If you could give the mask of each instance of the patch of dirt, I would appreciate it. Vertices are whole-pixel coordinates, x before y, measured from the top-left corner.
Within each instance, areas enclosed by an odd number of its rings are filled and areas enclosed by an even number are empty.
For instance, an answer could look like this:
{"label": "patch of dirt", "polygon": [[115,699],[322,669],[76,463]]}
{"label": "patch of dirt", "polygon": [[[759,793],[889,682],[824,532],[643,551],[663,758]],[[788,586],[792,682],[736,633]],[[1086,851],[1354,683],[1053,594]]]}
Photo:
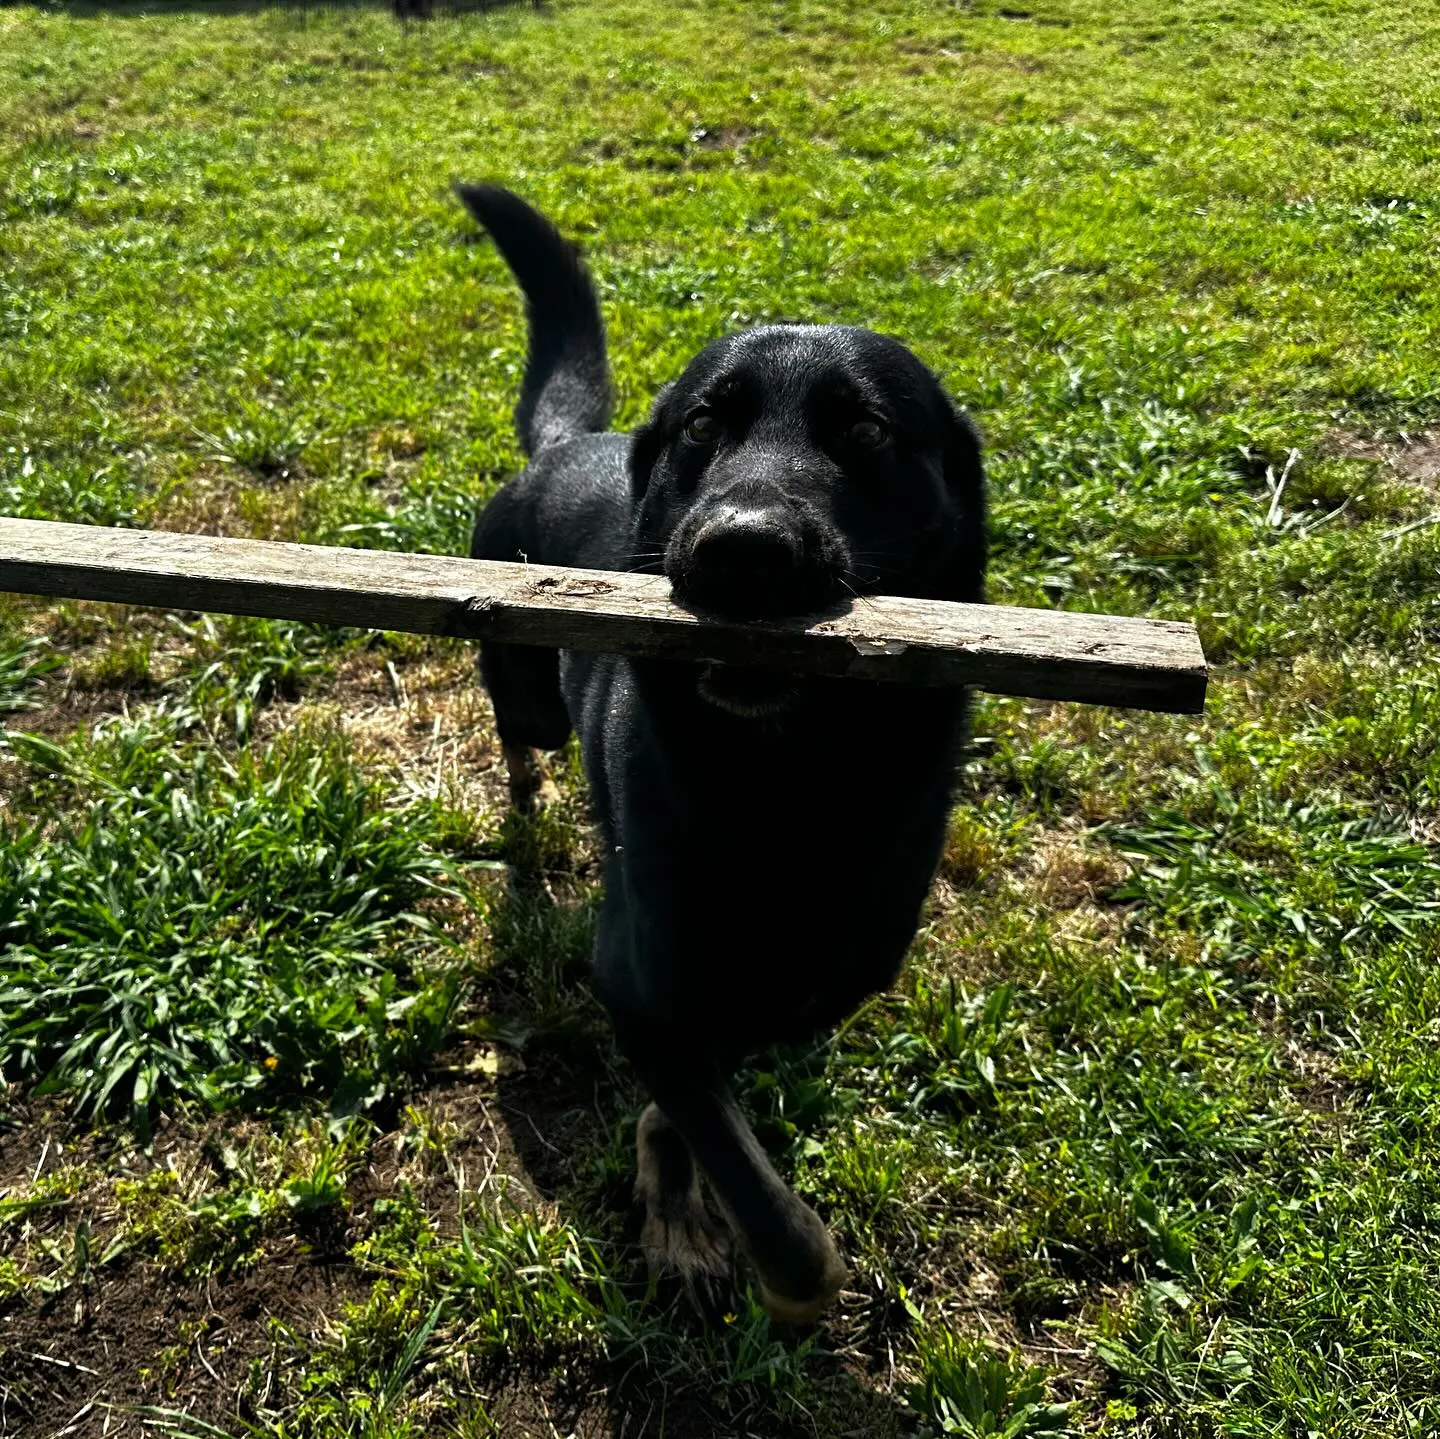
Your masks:
{"label": "patch of dirt", "polygon": [[603,1371],[509,1379],[486,1400],[485,1408],[498,1434],[507,1439],[639,1439],[662,1435],[667,1439],[894,1439],[913,1430],[913,1421],[891,1397],[874,1390],[872,1376],[846,1362],[825,1380],[816,1408],[780,1419],[773,1413],[724,1415],[711,1408],[699,1394],[682,1390],[678,1393],[638,1366],[633,1374],[617,1383],[614,1374]]}
{"label": "patch of dirt", "polygon": [[1035,893],[1045,908],[1053,910],[1070,910],[1093,905],[1127,878],[1128,868],[1118,855],[1084,846],[1073,833],[1051,831],[1041,836],[1029,858]]}
{"label": "patch of dirt", "polygon": [[0,1198],[14,1195],[21,1185],[31,1183],[43,1168],[51,1148],[57,1148],[55,1139],[66,1123],[66,1107],[63,1100],[55,1096],[38,1097],[26,1094],[16,1085],[7,1090],[0,1089],[0,1116],[5,1121],[0,1126]]}
{"label": "patch of dirt", "polygon": [[1333,1056],[1290,1037],[1283,1046],[1283,1059],[1296,1080],[1291,1096],[1306,1110],[1316,1115],[1337,1116],[1347,1110],[1351,1085]]}
{"label": "patch of dirt", "polygon": [[1354,431],[1339,430],[1328,438],[1327,448],[1333,455],[1384,462],[1404,482],[1440,493],[1440,430],[1403,433],[1398,440],[1381,439]]}
{"label": "patch of dirt", "polygon": [[217,1173],[211,1154],[225,1143],[240,1144],[264,1127],[243,1117],[160,1122],[152,1152],[139,1151],[121,1129],[81,1130],[63,1098],[7,1100],[5,1108],[15,1128],[0,1143],[0,1198],[21,1199],[61,1180],[60,1203],[31,1213],[18,1233],[15,1220],[2,1237],[31,1253],[67,1257],[85,1231],[94,1263],[82,1284],[73,1278],[48,1293],[33,1289],[0,1307],[0,1434],[89,1436],[138,1434],[140,1424],[122,1411],[141,1403],[185,1410],[202,1419],[223,1422],[236,1412],[236,1400],[253,1364],[271,1352],[267,1321],[276,1316],[302,1334],[317,1333],[325,1315],[369,1286],[351,1265],[310,1252],[295,1232],[267,1238],[262,1264],[197,1285],[165,1272],[142,1253],[99,1262],[123,1222],[114,1184],[169,1168],[193,1181]]}
{"label": "patch of dirt", "polygon": [[760,131],[754,127],[741,124],[727,124],[711,128],[701,124],[692,130],[690,137],[692,143],[702,150],[737,150],[760,135]]}
{"label": "patch of dirt", "polygon": [[[534,1148],[574,1155],[597,1142],[596,1118],[553,1080],[530,1083],[522,1066],[475,1045],[447,1054],[399,1126],[372,1141],[366,1166],[350,1175],[347,1222],[322,1244],[298,1224],[266,1237],[258,1264],[195,1284],[162,1269],[143,1253],[94,1269],[83,1288],[71,1283],[46,1296],[33,1291],[0,1307],[0,1436],[139,1436],[142,1424],[123,1411],[141,1405],[168,1408],[229,1430],[254,1402],[281,1396],[295,1375],[284,1372],[270,1323],[279,1319],[303,1344],[320,1340],[343,1304],[363,1302],[374,1280],[342,1256],[372,1229],[375,1202],[409,1188],[448,1238],[460,1232],[460,1184],[468,1197],[552,1208],[525,1157]],[[228,1114],[194,1123],[162,1120],[150,1152],[137,1151],[121,1131],[81,1132],[63,1100],[10,1096],[3,1107],[11,1126],[0,1144],[0,1198],[23,1198],[60,1169],[85,1169],[86,1181],[68,1202],[36,1213],[36,1228],[67,1252],[81,1223],[89,1226],[92,1254],[100,1254],[123,1221],[113,1181],[167,1169],[182,1177],[187,1193],[226,1183],[215,1155],[276,1131],[263,1120]],[[545,1412],[580,1415],[578,1433],[611,1434],[605,1384],[597,1380],[594,1394],[561,1396],[552,1377],[510,1388],[500,1384],[501,1411],[516,1416],[506,1435],[552,1434],[542,1421]],[[502,1098],[501,1088],[512,1076],[523,1082]],[[478,1375],[477,1398],[489,1404]],[[566,1121],[551,1132],[552,1115]]]}
{"label": "patch of dirt", "polygon": [[0,1432],[14,1434],[94,1436],[139,1433],[139,1423],[111,1409],[150,1404],[180,1410],[202,1420],[223,1424],[235,1414],[238,1395],[252,1365],[271,1351],[266,1321],[274,1316],[301,1333],[314,1334],[344,1299],[357,1299],[369,1285],[347,1264],[329,1266],[296,1253],[288,1258],[277,1257],[251,1271],[197,1287],[172,1283],[148,1264],[137,1264],[93,1289],[86,1304],[78,1307],[68,1292],[0,1317]]}
{"label": "patch of dirt", "polygon": [[263,540],[293,540],[302,527],[308,487],[304,482],[260,483],[252,473],[238,467],[216,464],[201,468],[173,491],[149,521],[150,528],[164,531]]}
{"label": "patch of dirt", "polygon": [[[603,1408],[587,1403],[593,1396],[555,1393],[553,1384],[516,1381],[506,1385],[490,1398],[485,1407],[497,1433],[506,1436],[540,1436],[563,1435],[570,1439],[609,1439],[613,1432]],[[647,1432],[641,1428],[636,1434]]]}
{"label": "patch of dirt", "polygon": [[[412,1098],[413,1109],[443,1138],[443,1151],[396,1164],[391,1173],[377,1172],[370,1182],[377,1193],[384,1193],[403,1183],[411,1184],[444,1236],[459,1232],[460,1194],[470,1195],[503,1194],[506,1202],[530,1209],[537,1207],[537,1198],[497,1100],[494,1080],[458,1077],[481,1067],[473,1062],[484,1057],[477,1055],[449,1057],[454,1063],[432,1070],[429,1087]],[[400,1133],[377,1141],[377,1152],[393,1140],[398,1153]]]}
{"label": "patch of dirt", "polygon": [[1081,1323],[1051,1322],[1020,1341],[1020,1348],[1028,1362],[1049,1369],[1055,1398],[1063,1402],[1080,1400],[1102,1392],[1108,1381],[1107,1371],[1096,1356],[1093,1346],[1086,1338]]}
{"label": "patch of dirt", "polygon": [[605,1142],[605,1125],[594,1095],[587,1098],[567,1076],[531,1071],[502,1076],[498,1094],[499,1110],[518,1165],[539,1194],[549,1199],[559,1199],[582,1177],[576,1161]]}

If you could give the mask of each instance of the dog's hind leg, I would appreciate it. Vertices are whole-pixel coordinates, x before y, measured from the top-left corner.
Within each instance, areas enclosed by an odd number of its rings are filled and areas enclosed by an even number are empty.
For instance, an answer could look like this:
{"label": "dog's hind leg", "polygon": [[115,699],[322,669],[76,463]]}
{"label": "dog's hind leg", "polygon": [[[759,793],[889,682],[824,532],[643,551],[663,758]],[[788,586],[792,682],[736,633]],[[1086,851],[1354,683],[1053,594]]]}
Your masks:
{"label": "dog's hind leg", "polygon": [[507,787],[512,806],[519,815],[531,815],[554,797],[554,786],[549,780],[536,749],[526,745],[502,743],[502,751],[507,771]]}
{"label": "dog's hind leg", "polygon": [[552,649],[488,642],[481,645],[480,670],[495,711],[497,730],[507,768],[511,803],[520,814],[531,814],[545,796],[548,781],[536,751],[559,749],[566,741],[572,728],[559,686],[558,652]]}
{"label": "dog's hind leg", "polygon": [[636,1198],[645,1211],[641,1240],[651,1274],[658,1279],[673,1277],[680,1281],[697,1309],[709,1314],[717,1314],[731,1287],[731,1238],[727,1227],[709,1211],[702,1194],[699,1174],[684,1139],[653,1101],[641,1115],[636,1128],[637,1171]]}

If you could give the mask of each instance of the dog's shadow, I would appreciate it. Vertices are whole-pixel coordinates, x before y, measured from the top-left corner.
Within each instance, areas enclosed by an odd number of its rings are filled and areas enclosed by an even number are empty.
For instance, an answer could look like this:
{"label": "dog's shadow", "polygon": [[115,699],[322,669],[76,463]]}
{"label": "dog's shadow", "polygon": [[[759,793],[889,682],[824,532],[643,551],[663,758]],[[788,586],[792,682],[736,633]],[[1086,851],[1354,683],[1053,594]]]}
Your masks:
{"label": "dog's shadow", "polygon": [[[851,1433],[881,1436],[909,1432],[914,1420],[902,1406],[866,1382],[859,1368],[834,1353],[854,1336],[837,1328],[764,1335],[762,1321],[721,1334],[694,1313],[681,1294],[649,1287],[638,1244],[639,1216],[634,1204],[634,1122],[646,1099],[616,1050],[607,1018],[588,984],[599,883],[592,873],[568,860],[562,831],[575,819],[561,812],[507,817],[500,846],[509,866],[487,898],[492,950],[484,997],[489,1023],[510,1055],[495,1077],[495,1118],[519,1178],[535,1196],[553,1205],[579,1232],[600,1239],[610,1276],[647,1321],[665,1325],[666,1341],[654,1355],[641,1343],[604,1375],[606,1422],[614,1439],[656,1434],[692,1439],[759,1433],[776,1436]],[[799,1391],[787,1399],[785,1385],[758,1386],[743,1376],[756,1340],[775,1344],[774,1362],[796,1372]],[[594,1384],[578,1385],[573,1401],[558,1393],[555,1418],[577,1433],[595,1433]],[[818,1402],[825,1417],[807,1416]]]}
{"label": "dog's shadow", "polygon": [[512,1059],[498,1068],[496,1093],[510,1144],[534,1193],[561,1204],[574,1197],[586,1178],[587,1163],[638,1094],[626,1092],[603,1012],[585,985],[594,923],[594,899],[533,873],[510,876],[491,899],[489,922],[495,954],[489,971],[490,1002],[498,1033],[509,1046]]}

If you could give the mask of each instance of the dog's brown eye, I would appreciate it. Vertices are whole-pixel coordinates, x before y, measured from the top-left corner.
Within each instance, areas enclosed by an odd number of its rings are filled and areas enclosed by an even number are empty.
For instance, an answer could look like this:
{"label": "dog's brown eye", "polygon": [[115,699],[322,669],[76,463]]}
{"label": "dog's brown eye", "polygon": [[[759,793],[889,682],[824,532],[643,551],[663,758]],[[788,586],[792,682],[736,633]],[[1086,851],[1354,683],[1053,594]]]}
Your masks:
{"label": "dog's brown eye", "polygon": [[874,420],[866,419],[856,422],[851,428],[849,436],[851,441],[859,447],[869,449],[879,448],[887,438],[887,432],[881,424]]}
{"label": "dog's brown eye", "polygon": [[687,418],[684,428],[685,437],[691,442],[698,445],[707,445],[715,443],[720,437],[722,427],[718,419],[711,413],[704,411],[698,411]]}

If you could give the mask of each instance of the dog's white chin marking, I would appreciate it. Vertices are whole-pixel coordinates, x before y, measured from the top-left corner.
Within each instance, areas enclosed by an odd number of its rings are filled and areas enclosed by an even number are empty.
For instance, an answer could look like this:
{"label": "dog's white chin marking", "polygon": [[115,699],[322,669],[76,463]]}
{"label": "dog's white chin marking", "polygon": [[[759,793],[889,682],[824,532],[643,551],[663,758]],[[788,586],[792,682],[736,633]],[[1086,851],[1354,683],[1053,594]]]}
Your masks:
{"label": "dog's white chin marking", "polygon": [[750,697],[729,690],[724,681],[717,676],[717,666],[708,666],[702,671],[697,688],[699,696],[708,703],[725,712],[737,717],[748,719],[759,719],[783,714],[791,708],[794,698],[793,688],[788,686],[778,689],[771,695]]}

